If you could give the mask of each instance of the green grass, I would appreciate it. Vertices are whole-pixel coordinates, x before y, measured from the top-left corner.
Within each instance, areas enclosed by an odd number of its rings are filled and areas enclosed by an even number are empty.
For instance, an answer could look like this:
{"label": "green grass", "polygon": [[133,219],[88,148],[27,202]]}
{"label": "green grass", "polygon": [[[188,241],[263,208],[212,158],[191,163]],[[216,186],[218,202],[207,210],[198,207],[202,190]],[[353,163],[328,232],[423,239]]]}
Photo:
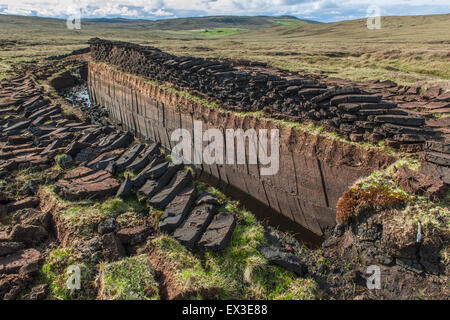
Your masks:
{"label": "green grass", "polygon": [[302,279],[283,269],[269,264],[265,258],[256,250],[256,246],[265,243],[262,227],[253,215],[244,209],[236,210],[230,202],[221,209],[226,211],[233,210],[243,221],[242,225],[237,225],[232,237],[230,244],[224,252],[219,254],[209,252],[205,254],[204,263],[207,267],[206,274],[221,288],[220,299],[283,299],[297,300],[312,299],[317,297],[317,284],[311,279]]}
{"label": "green grass", "polygon": [[6,61],[1,61],[0,59],[0,82],[3,79],[8,77],[8,72],[10,68],[11,64]]}
{"label": "green grass", "polygon": [[[64,248],[57,248],[52,250],[48,253],[40,270],[36,284],[47,283],[49,287],[49,293],[47,299],[52,300],[90,300],[96,298],[96,289],[94,283],[96,272],[96,263],[98,263],[98,258],[95,256],[91,256],[90,259],[82,259],[77,249],[69,247]],[[68,272],[70,266],[76,266],[80,268],[80,290],[72,290],[68,289],[67,284],[70,275]]]}
{"label": "green grass", "polygon": [[247,32],[248,30],[244,29],[232,28],[213,28],[215,29],[210,29],[196,30],[192,31],[194,34],[202,36],[209,38],[214,38],[235,35]]}
{"label": "green grass", "polygon": [[303,21],[305,20],[291,19],[273,19],[269,21],[286,26],[291,26],[307,24],[309,22]]}
{"label": "green grass", "polygon": [[148,257],[145,255],[137,255],[139,256],[129,257],[117,262],[105,263],[100,266],[100,282],[101,284],[100,297],[105,300],[160,300],[159,293],[158,283],[156,282],[154,273]]}

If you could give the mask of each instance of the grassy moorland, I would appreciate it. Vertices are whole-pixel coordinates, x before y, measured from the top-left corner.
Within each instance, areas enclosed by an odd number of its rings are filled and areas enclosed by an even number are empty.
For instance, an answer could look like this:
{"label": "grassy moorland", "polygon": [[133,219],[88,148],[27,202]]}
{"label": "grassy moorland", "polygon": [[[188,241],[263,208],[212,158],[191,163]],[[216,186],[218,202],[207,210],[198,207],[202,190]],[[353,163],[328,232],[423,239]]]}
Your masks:
{"label": "grassy moorland", "polygon": [[0,73],[6,73],[11,63],[31,60],[35,58],[41,58],[51,55],[60,55],[86,46],[86,41],[93,37],[101,37],[109,39],[129,41],[149,45],[156,45],[159,41],[171,43],[172,40],[180,44],[192,41],[198,43],[209,40],[213,41],[219,38],[226,38],[230,36],[281,25],[285,24],[306,23],[310,22],[290,17],[279,17],[275,19],[271,17],[211,17],[178,19],[154,21],[117,19],[94,19],[82,20],[81,30],[68,30],[65,20],[46,18],[0,15],[0,69]]}
{"label": "grassy moorland", "polygon": [[435,16],[407,17],[383,17],[381,30],[368,30],[365,19],[323,24],[305,24],[290,26],[279,26],[212,41],[202,41],[202,46],[210,48],[205,52],[196,49],[198,42],[187,42],[182,45],[174,41],[157,41],[157,46],[178,54],[190,53],[194,55],[248,59],[262,61],[283,69],[300,70],[353,80],[383,79],[391,79],[401,83],[413,83],[418,81],[447,83],[450,78],[450,37],[444,32],[450,28],[450,15],[437,15]]}
{"label": "grassy moorland", "polygon": [[130,41],[146,45],[152,45],[176,54],[206,57],[247,59],[266,62],[273,66],[290,70],[300,70],[353,80],[390,79],[403,84],[420,83],[424,84],[438,83],[445,87],[449,87],[450,71],[450,39],[446,30],[450,29],[450,15],[436,15],[400,17],[382,17],[380,30],[367,30],[365,19],[328,23],[315,23],[290,17],[217,17],[191,18],[155,21],[115,19],[104,19],[82,20],[82,30],[68,30],[64,20],[0,15],[0,42],[2,49],[0,53],[0,73],[4,76],[8,73],[11,63],[65,53],[86,46],[86,41],[92,37],[100,37],[109,39]]}

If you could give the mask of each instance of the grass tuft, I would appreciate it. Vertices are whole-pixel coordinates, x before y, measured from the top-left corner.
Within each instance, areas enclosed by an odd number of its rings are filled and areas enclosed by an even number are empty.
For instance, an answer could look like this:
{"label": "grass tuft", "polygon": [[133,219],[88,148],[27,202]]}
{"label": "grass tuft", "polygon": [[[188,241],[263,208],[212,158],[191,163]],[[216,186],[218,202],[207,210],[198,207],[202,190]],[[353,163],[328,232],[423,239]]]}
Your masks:
{"label": "grass tuft", "polygon": [[105,300],[160,300],[158,284],[155,279],[155,275],[151,265],[149,259],[146,255],[137,255],[139,256],[129,257],[117,262],[105,263],[100,266],[100,277],[99,275],[100,289],[99,296]]}
{"label": "grass tuft", "polygon": [[[91,261],[89,260],[82,260],[77,250],[68,246],[67,248],[58,248],[51,251],[47,256],[40,270],[40,274],[37,283],[47,283],[49,286],[49,294],[47,299],[54,300],[91,300],[96,298],[96,290],[94,284],[95,273],[96,271],[95,265],[96,261],[94,256]],[[68,288],[67,283],[71,274],[68,272],[70,266],[77,266],[80,271],[80,290],[76,289],[72,290]]]}

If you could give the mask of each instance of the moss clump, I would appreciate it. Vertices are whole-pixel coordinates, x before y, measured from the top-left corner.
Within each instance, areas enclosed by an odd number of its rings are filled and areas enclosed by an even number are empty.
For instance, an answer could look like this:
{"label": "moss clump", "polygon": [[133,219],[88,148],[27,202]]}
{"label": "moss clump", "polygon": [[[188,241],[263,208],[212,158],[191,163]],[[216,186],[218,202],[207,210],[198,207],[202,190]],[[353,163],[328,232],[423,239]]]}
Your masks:
{"label": "moss clump", "polygon": [[385,185],[379,185],[377,186],[369,186],[365,188],[355,187],[346,191],[338,201],[336,208],[337,209],[336,216],[336,221],[341,224],[343,224],[349,219],[353,217],[358,217],[359,215],[367,210],[374,209],[384,209],[391,208],[404,203],[408,196],[403,192],[394,190]]}
{"label": "moss clump", "polygon": [[[423,196],[409,194],[396,184],[394,180],[395,175],[398,169],[404,166],[413,171],[419,170],[421,166],[420,161],[409,158],[403,158],[395,162],[385,169],[373,172],[370,176],[364,178],[356,182],[348,192],[347,197],[351,194],[355,195],[359,189],[366,193],[375,188],[385,189],[384,193],[389,193],[395,198],[404,198],[405,202],[405,206],[400,210],[398,219],[402,220],[401,224],[408,223],[416,225],[419,223],[424,227],[428,225],[444,231],[448,230],[448,220],[450,216],[449,212],[450,192],[439,202],[434,202],[427,199]],[[346,205],[344,198],[341,203],[343,207]]]}
{"label": "moss clump", "polygon": [[401,188],[397,186],[393,179],[398,168],[405,166],[409,169],[415,171],[419,169],[421,164],[418,160],[407,158],[403,158],[398,160],[383,170],[376,171],[367,177],[363,178],[358,181],[349,189],[344,193],[338,201],[337,206],[336,221],[341,224],[346,222],[349,218],[358,216],[359,214],[368,210],[377,210],[393,208],[403,204],[407,201],[409,203],[414,202],[417,197],[408,194]]}
{"label": "moss clump", "polygon": [[412,200],[408,202],[404,209],[402,211],[401,215],[408,218],[408,223],[416,226],[419,222],[423,228],[429,227],[437,229],[448,234],[450,231],[450,213],[449,204],[445,200],[440,203],[435,203],[421,196],[415,196]]}
{"label": "moss clump", "polygon": [[157,300],[160,298],[158,284],[155,279],[155,275],[151,265],[149,259],[146,255],[138,255],[140,256],[129,257],[117,262],[107,263],[100,266],[100,272],[99,281],[101,286],[99,295],[101,299],[112,300]]}
{"label": "moss clump", "polygon": [[148,245],[152,248],[152,263],[161,267],[161,272],[165,274],[166,279],[170,282],[170,289],[172,292],[169,297],[170,299],[179,298],[188,299],[215,298],[209,294],[217,290],[209,277],[205,272],[198,257],[189,251],[176,240],[167,236],[160,236],[149,241]]}
{"label": "moss clump", "polygon": [[[51,251],[47,256],[41,268],[38,283],[47,283],[49,287],[49,293],[47,298],[53,300],[88,300],[95,299],[96,295],[96,290],[94,284],[95,274],[96,270],[95,265],[96,261],[83,261],[75,249],[69,247],[67,248],[58,248]],[[74,265],[80,269],[80,289],[72,290],[68,288],[67,283],[70,276],[69,267]]]}

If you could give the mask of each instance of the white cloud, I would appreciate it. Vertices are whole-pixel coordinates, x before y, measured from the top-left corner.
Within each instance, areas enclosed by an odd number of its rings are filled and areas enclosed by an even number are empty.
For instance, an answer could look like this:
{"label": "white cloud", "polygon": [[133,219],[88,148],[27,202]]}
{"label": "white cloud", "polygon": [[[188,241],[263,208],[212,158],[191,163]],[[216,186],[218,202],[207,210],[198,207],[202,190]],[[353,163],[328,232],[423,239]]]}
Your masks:
{"label": "white cloud", "polygon": [[323,21],[332,21],[349,18],[364,17],[368,6],[375,5],[380,7],[382,14],[402,15],[432,13],[450,13],[450,1],[444,0],[313,0],[182,0],[58,0],[31,1],[27,0],[0,0],[0,13],[24,15],[33,15],[64,18],[70,15],[70,10],[75,6],[81,9],[83,18],[104,17],[145,18],[152,19],[171,17],[218,15],[290,15]]}

